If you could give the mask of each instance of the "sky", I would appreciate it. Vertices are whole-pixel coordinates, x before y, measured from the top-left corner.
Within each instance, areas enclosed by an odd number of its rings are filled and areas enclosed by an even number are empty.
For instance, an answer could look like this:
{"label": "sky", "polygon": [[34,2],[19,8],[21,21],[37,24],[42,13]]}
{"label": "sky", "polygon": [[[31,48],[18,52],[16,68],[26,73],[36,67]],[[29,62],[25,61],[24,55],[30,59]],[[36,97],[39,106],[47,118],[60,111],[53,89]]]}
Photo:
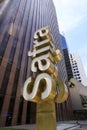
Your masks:
{"label": "sky", "polygon": [[68,45],[70,53],[74,53],[76,52],[80,55],[85,71],[87,77],[87,0],[53,0],[56,8],[56,10],[58,21],[60,33],[64,35],[66,39],[66,41]]}

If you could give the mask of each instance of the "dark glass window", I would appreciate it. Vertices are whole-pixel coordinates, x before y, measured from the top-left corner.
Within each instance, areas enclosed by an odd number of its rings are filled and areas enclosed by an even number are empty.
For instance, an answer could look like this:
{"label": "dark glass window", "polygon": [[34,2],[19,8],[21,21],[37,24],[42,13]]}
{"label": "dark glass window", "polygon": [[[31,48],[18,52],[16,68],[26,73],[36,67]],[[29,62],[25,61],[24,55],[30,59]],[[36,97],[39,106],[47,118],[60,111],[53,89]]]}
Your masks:
{"label": "dark glass window", "polygon": [[16,99],[11,97],[9,108],[6,120],[6,124],[4,125],[8,126],[12,125],[11,124],[12,119],[13,111],[15,100]]}
{"label": "dark glass window", "polygon": [[19,75],[20,70],[18,69],[16,69],[16,71],[13,85],[11,96],[9,107],[8,112],[7,116],[8,115],[6,119],[6,126],[10,126],[11,124],[13,113],[15,102],[16,95],[18,83]]}
{"label": "dark glass window", "polygon": [[17,123],[18,125],[21,124],[22,115],[23,107],[23,101],[24,101],[23,97],[20,97],[20,102],[19,106],[18,115]]}
{"label": "dark glass window", "polygon": [[2,85],[0,93],[4,95],[5,95],[6,90],[8,83],[9,78],[11,70],[11,68],[12,64],[8,63],[5,71],[4,77],[2,83],[1,87]]}
{"label": "dark glass window", "polygon": [[32,103],[28,102],[27,107],[27,113],[26,117],[27,115],[26,122],[28,125],[30,122],[30,104]]}
{"label": "dark glass window", "polygon": [[6,47],[9,39],[10,35],[6,32],[1,43],[0,49],[0,53],[1,61],[5,52]]}
{"label": "dark glass window", "polygon": [[1,94],[0,97],[0,115],[1,113],[3,102],[3,98],[4,98]]}
{"label": "dark glass window", "polygon": [[13,42],[13,45],[10,53],[9,60],[11,62],[13,62],[13,60],[15,53],[17,45],[19,32],[21,28],[21,25],[23,20],[24,12],[25,3],[24,1],[24,6],[20,7],[22,8],[21,11],[18,23],[17,27],[18,25],[18,27],[15,34]]}
{"label": "dark glass window", "polygon": [[12,91],[12,97],[15,97],[16,95],[17,88],[18,84],[19,74],[20,73],[20,69],[16,69],[16,71],[14,81]]}
{"label": "dark glass window", "polygon": [[10,55],[9,56],[9,61],[12,62],[15,54],[16,47],[18,40],[18,34],[17,32],[13,40],[13,45],[11,49]]}
{"label": "dark glass window", "polygon": [[4,98],[6,91],[9,79],[11,68],[12,65],[8,63],[6,68],[4,77],[2,83],[0,93],[0,111],[1,113],[2,109]]}

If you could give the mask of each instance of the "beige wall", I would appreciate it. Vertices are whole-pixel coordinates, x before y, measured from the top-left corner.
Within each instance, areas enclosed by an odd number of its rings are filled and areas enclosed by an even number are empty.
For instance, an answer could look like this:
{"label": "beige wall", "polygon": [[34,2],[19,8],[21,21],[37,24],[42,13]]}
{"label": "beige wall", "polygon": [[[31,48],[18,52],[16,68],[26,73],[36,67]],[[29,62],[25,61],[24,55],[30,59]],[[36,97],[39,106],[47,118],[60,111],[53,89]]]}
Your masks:
{"label": "beige wall", "polygon": [[72,105],[73,109],[75,110],[79,110],[83,109],[80,96],[81,95],[87,96],[87,87],[83,86],[81,83],[76,80],[77,79],[72,78],[70,81],[71,84],[72,82],[75,86],[70,88],[69,86],[69,88],[71,97]]}

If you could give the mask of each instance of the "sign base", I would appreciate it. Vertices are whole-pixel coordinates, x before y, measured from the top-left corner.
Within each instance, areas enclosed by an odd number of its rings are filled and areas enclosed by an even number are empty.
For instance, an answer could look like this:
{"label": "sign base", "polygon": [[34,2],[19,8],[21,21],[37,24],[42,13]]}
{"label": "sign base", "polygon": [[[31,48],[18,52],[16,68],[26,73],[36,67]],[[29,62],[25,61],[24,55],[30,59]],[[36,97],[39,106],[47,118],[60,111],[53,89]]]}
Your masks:
{"label": "sign base", "polygon": [[48,101],[40,103],[37,104],[37,108],[36,123],[36,130],[57,130],[56,125],[56,117],[55,106],[55,102],[54,101],[46,102]]}

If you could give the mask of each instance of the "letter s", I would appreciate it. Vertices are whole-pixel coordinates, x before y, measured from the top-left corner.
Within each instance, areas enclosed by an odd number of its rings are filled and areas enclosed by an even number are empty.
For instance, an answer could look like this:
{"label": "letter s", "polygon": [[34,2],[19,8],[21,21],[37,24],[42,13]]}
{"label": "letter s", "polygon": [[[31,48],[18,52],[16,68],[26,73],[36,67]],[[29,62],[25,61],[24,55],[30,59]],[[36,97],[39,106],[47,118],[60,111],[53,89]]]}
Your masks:
{"label": "letter s", "polygon": [[[30,88],[32,84],[32,82],[33,80],[29,78],[29,79],[26,80],[24,84],[23,97],[27,100],[35,102],[39,102],[43,100],[47,100],[52,99],[50,100],[54,99],[54,98],[56,94],[56,85],[54,81],[51,77],[51,76],[46,73],[41,73],[43,74],[39,74],[36,78],[35,83],[34,81],[34,85],[31,92],[28,91]],[[42,91],[43,90],[45,91]]]}

